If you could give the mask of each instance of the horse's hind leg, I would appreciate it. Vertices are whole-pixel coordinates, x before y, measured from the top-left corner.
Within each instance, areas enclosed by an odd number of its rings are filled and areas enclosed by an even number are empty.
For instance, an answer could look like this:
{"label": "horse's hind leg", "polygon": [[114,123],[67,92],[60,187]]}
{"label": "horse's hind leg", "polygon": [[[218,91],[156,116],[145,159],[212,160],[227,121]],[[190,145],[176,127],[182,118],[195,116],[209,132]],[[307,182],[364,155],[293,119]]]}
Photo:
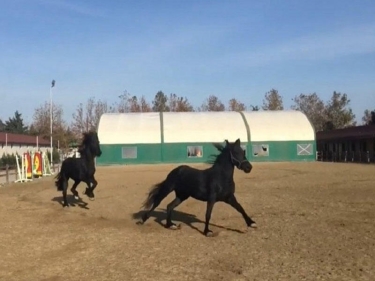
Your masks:
{"label": "horse's hind leg", "polygon": [[157,197],[154,202],[151,208],[151,209],[144,213],[141,219],[141,221],[138,221],[137,224],[141,225],[145,223],[149,218],[151,213],[152,212],[156,209],[164,198]]}
{"label": "horse's hind leg", "polygon": [[174,208],[175,208],[188,198],[189,197],[176,196],[176,198],[171,202],[167,205],[167,215],[166,224],[166,228],[172,229],[174,230],[179,228],[177,225],[172,222],[172,212]]}
{"label": "horse's hind leg", "polygon": [[80,199],[79,196],[78,192],[76,190],[77,187],[80,182],[80,180],[76,180],[73,185],[71,189],[70,189],[74,196],[76,200]]}
{"label": "horse's hind leg", "polygon": [[69,205],[67,199],[67,194],[68,184],[68,180],[64,180],[62,184],[63,191],[62,189],[63,197],[63,207],[69,207]]}

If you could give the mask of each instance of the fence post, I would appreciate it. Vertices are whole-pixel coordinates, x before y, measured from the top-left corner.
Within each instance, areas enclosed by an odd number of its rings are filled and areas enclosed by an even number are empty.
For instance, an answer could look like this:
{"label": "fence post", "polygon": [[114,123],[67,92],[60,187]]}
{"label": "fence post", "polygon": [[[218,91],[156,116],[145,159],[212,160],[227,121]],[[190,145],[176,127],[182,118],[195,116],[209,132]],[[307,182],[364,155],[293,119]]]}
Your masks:
{"label": "fence post", "polygon": [[370,162],[370,154],[368,150],[367,152],[367,158],[369,164]]}
{"label": "fence post", "polygon": [[6,183],[8,186],[9,182],[9,166],[10,165],[6,164]]}

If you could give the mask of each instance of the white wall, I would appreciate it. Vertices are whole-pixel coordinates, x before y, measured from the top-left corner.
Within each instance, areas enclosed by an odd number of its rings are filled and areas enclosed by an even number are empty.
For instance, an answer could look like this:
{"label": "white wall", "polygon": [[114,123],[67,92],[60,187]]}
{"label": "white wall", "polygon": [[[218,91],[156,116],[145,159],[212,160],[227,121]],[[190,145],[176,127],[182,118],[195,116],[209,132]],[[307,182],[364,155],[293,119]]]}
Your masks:
{"label": "white wall", "polygon": [[[14,145],[9,145],[8,143],[8,146],[2,145],[0,145],[0,159],[3,155],[4,154],[14,154],[18,153],[20,155],[23,153],[33,151],[37,151],[37,147],[36,146]],[[39,145],[38,150],[43,152],[47,152],[47,150],[50,150],[50,147],[43,147],[40,146]]]}

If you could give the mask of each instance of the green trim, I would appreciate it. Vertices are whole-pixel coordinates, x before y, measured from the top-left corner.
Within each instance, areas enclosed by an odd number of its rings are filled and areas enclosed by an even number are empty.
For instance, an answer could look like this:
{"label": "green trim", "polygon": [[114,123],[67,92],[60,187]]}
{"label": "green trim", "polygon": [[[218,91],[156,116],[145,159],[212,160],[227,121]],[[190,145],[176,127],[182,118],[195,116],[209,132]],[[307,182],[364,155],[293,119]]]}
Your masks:
{"label": "green trim", "polygon": [[251,143],[249,142],[251,142],[251,137],[249,125],[243,113],[244,112],[239,111],[238,112],[241,116],[245,125],[247,133],[247,142]]}

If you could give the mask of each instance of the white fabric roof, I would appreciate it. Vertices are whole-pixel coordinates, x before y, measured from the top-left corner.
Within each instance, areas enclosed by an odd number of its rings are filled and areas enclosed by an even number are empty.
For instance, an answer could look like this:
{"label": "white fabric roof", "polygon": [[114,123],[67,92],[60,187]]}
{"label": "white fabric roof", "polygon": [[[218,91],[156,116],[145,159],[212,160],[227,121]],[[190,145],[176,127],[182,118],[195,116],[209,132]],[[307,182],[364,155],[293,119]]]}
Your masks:
{"label": "white fabric roof", "polygon": [[107,113],[102,115],[98,127],[98,135],[101,144],[121,144],[125,143],[129,144],[144,143],[161,143],[160,118],[159,113],[151,112],[153,113],[128,113],[124,114],[118,113]]}
{"label": "white fabric roof", "polygon": [[226,139],[231,142],[235,141],[236,139],[240,138],[242,142],[247,142],[247,133],[245,124],[241,116],[238,112],[163,112],[164,136],[164,142],[167,143],[192,142],[222,142]]}
{"label": "white fabric roof", "polygon": [[[163,123],[164,143],[215,142],[222,142],[226,139],[232,142],[239,138],[243,142],[247,142],[247,133],[246,126],[240,113],[236,112],[163,112]],[[151,143],[161,143],[161,130],[160,115],[157,111],[150,113],[107,113],[102,115],[100,121],[98,131],[100,142],[103,144],[122,144]],[[315,133],[307,117],[302,112],[291,110],[285,110],[283,111],[259,111],[243,112],[249,126],[251,141],[290,141],[297,140],[302,141],[315,139]]]}
{"label": "white fabric roof", "polygon": [[301,112],[293,110],[284,110],[282,111],[259,111],[243,112],[244,115],[248,123],[250,129],[251,141],[282,141],[305,140],[315,140],[315,133],[313,128],[307,117]]}

